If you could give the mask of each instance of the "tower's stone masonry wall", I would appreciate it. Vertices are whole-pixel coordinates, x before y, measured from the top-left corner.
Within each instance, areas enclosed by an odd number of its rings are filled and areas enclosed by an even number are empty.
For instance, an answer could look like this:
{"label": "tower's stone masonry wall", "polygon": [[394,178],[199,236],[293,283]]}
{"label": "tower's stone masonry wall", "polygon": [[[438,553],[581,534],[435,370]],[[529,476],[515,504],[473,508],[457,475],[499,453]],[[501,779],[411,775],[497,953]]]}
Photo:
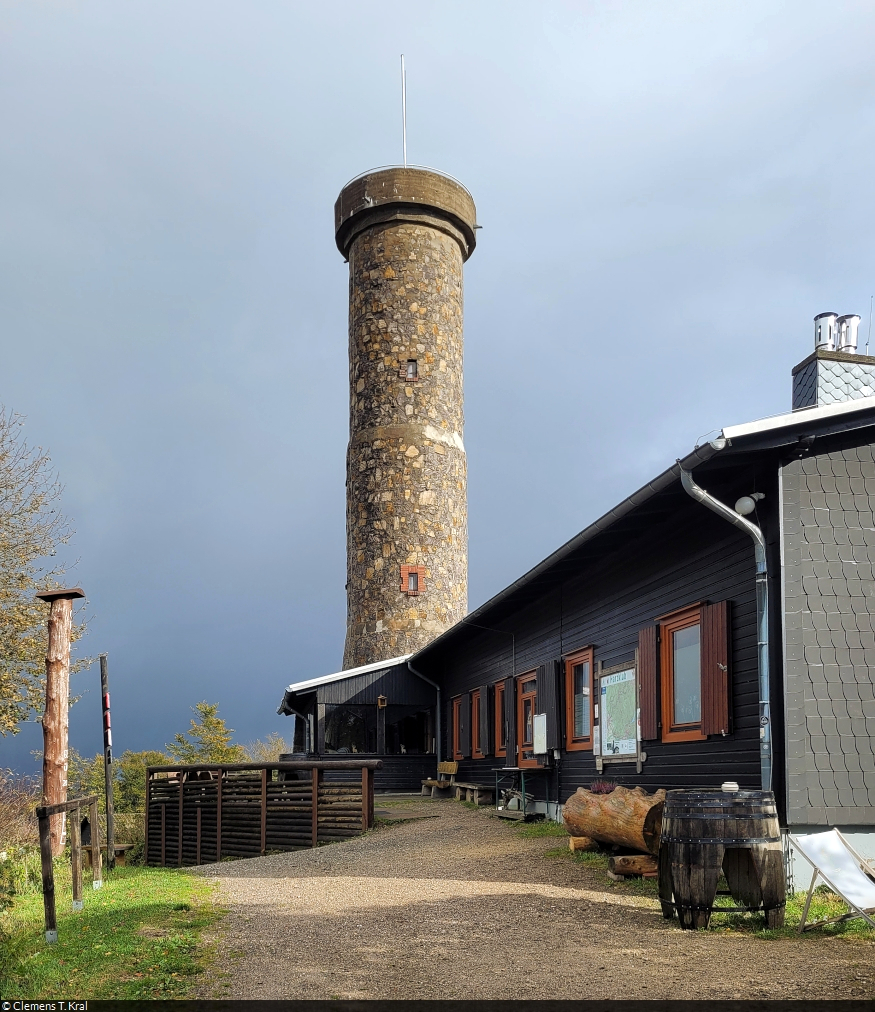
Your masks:
{"label": "tower's stone masonry wall", "polygon": [[[347,459],[347,495],[348,623],[344,667],[351,667],[407,653],[422,647],[467,613],[467,531],[466,462],[463,443],[462,342],[462,254],[455,238],[420,223],[379,224],[360,233],[350,249],[350,441]],[[425,566],[425,592],[418,597],[402,593],[400,567],[405,564]],[[417,361],[418,381],[409,383],[401,374],[410,358]]]}

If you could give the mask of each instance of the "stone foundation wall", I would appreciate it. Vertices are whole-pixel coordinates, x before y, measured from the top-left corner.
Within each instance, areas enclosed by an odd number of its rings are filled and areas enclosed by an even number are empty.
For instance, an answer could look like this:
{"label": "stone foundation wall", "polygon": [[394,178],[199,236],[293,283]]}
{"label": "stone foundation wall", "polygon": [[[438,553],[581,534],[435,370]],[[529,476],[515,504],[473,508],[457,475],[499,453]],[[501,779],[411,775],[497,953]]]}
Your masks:
{"label": "stone foundation wall", "polygon": [[[350,249],[350,440],[347,458],[347,576],[348,620],[344,665],[345,669],[415,651],[467,613],[467,484],[463,432],[462,255],[458,242],[445,232],[414,222],[376,224],[356,237]],[[423,565],[425,592],[411,597],[401,591],[401,565]],[[412,383],[403,376],[409,359],[417,361],[418,379]]]}

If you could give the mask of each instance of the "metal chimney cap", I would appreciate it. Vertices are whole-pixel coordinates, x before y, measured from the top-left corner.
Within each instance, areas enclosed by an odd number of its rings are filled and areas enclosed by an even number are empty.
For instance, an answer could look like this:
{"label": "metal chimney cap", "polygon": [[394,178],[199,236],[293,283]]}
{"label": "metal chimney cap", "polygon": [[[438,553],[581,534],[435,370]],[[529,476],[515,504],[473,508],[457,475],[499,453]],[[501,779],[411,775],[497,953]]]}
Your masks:
{"label": "metal chimney cap", "polygon": [[814,321],[824,318],[829,317],[837,317],[839,314],[835,312],[823,312],[818,314],[814,317]]}

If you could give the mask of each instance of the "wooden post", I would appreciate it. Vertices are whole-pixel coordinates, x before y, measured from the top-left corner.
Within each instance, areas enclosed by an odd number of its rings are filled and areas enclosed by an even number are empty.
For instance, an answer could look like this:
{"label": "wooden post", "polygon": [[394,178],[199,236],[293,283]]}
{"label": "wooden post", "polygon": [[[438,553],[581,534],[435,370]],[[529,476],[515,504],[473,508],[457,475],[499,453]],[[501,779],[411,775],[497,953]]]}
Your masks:
{"label": "wooden post", "polygon": [[223,775],[224,771],[220,769],[218,778],[217,799],[217,814],[216,837],[216,862],[221,861],[222,837],[222,791]]}
{"label": "wooden post", "polygon": [[[80,808],[73,808],[70,814],[71,869],[72,873],[72,904],[74,912],[81,911],[83,907],[82,894],[82,862],[81,839],[81,812]],[[92,866],[93,864],[93,850],[92,852]]]}
{"label": "wooden post", "polygon": [[184,788],[185,774],[180,771],[179,776],[178,807],[178,846],[177,863],[181,868],[183,861],[183,822],[184,814],[183,810],[184,804]]}
{"label": "wooden post", "polygon": [[90,804],[90,812],[92,828],[92,848],[93,889],[100,889],[102,886],[102,869],[101,838],[98,813],[98,804],[96,796]]}
{"label": "wooden post", "polygon": [[166,804],[162,802],[161,807],[161,865],[163,868],[166,864]]}
{"label": "wooden post", "polygon": [[201,860],[202,809],[201,805],[198,805],[196,815],[196,864],[200,866]]}
{"label": "wooden post", "polygon": [[38,814],[41,860],[45,923],[45,935],[47,943],[52,944],[57,943],[57,927],[53,870],[53,862],[50,817],[43,814]]}
{"label": "wooden post", "polygon": [[265,855],[266,845],[266,826],[267,804],[267,777],[268,771],[265,767],[261,772],[261,823],[260,827],[261,831],[260,851],[261,855]]}
{"label": "wooden post", "polygon": [[[43,759],[43,806],[52,806],[66,801],[67,795],[70,648],[72,625],[72,601],[85,596],[80,588],[44,592],[35,596],[51,604],[48,622],[48,643],[46,655],[46,707],[42,721],[44,742]],[[62,852],[65,841],[65,812],[50,816],[52,856],[58,856]]]}
{"label": "wooden post", "polygon": [[151,799],[151,789],[152,779],[151,775],[147,770],[146,779],[146,787],[144,835],[144,863],[148,866],[150,858],[150,853],[149,849],[150,845],[149,830]]}
{"label": "wooden post", "polygon": [[318,843],[318,798],[320,779],[320,771],[318,767],[312,768],[312,805],[311,842],[311,846],[315,848]]}
{"label": "wooden post", "polygon": [[110,716],[110,700],[108,684],[108,675],[107,654],[100,654],[100,670],[103,717],[104,752],[104,762],[106,805],[107,837],[107,865],[110,870],[115,868],[114,831],[114,812],[111,723]]}
{"label": "wooden post", "polygon": [[362,808],[362,832],[366,831],[369,827],[368,816],[368,784],[369,778],[368,776],[369,770],[364,766],[361,771]]}

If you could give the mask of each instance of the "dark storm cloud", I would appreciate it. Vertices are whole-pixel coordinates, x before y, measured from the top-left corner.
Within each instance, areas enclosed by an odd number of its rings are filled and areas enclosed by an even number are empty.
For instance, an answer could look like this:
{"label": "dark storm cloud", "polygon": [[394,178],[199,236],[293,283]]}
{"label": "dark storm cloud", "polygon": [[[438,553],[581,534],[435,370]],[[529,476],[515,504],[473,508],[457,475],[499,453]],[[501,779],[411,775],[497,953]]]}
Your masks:
{"label": "dark storm cloud", "polygon": [[[218,702],[243,741],[287,726],[272,713],[287,681],[338,668],[344,633],[344,460],[347,418],[346,270],[332,240],[332,202],[348,177],[399,157],[398,54],[408,56],[410,160],[450,171],[472,189],[484,229],[466,272],[466,433],[470,478],[470,604],[480,603],[716,427],[787,409],[790,367],[810,351],[811,316],[823,308],[865,315],[873,285],[873,12],[869,4],[773,3],[382,4],[192,3],[5,4],[0,10],[0,86],[3,92],[0,307],[4,340],[0,400],[28,416],[28,437],[52,448],[78,532],[73,549],[93,617],[86,650],[110,652],[117,747],[161,747],[203,698]],[[93,689],[72,712],[72,744],[91,753],[101,747],[95,671],[73,686]],[[16,741],[0,742],[0,763],[21,761],[40,742],[32,727]]]}

